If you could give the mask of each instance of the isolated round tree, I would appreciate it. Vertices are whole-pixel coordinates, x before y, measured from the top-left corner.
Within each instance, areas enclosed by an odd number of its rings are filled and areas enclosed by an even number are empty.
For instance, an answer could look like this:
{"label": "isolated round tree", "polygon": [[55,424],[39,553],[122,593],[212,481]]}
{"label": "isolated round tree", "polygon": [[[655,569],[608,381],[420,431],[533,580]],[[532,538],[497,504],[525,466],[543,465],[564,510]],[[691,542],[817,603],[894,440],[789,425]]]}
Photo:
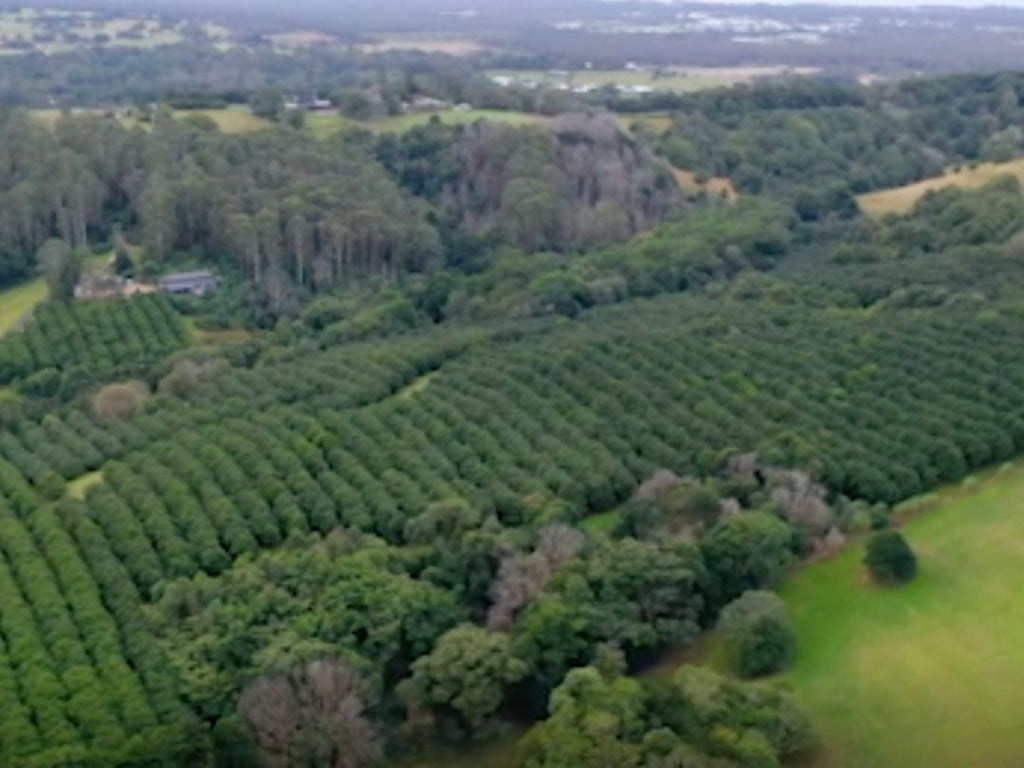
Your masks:
{"label": "isolated round tree", "polygon": [[915,554],[903,536],[898,531],[883,531],[874,535],[868,542],[864,562],[875,580],[882,583],[902,583],[911,580],[916,573],[917,564]]}

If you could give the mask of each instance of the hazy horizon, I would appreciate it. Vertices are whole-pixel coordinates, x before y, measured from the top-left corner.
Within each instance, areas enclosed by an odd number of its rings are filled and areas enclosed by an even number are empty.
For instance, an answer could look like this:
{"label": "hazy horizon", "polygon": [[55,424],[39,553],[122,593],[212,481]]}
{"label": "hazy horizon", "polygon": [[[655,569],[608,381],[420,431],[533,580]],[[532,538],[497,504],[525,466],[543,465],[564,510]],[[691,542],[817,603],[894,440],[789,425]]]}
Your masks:
{"label": "hazy horizon", "polygon": [[925,8],[932,7],[973,9],[988,8],[1011,8],[1024,9],[1024,0],[1010,0],[1006,2],[993,2],[989,0],[928,0],[919,2],[912,0],[901,2],[897,0],[575,0],[580,3],[599,2],[611,5],[616,4],[643,3],[662,5],[728,5],[751,6],[761,5],[782,6],[792,6],[801,5],[812,6],[894,8]]}
{"label": "hazy horizon", "polygon": [[[245,8],[276,11],[332,11],[340,13],[356,10],[379,10],[383,7],[414,7],[421,10],[434,5],[440,10],[463,10],[507,8],[506,0],[338,0],[334,2],[327,0],[150,0],[142,5],[186,8]],[[811,0],[554,0],[550,6],[598,4],[613,5],[619,4],[684,5],[792,6],[925,8],[932,7],[973,9],[990,8],[1007,8],[1024,9],[1024,0],[1006,0],[999,2],[988,0]],[[58,6],[131,7],[141,5],[134,0],[55,0],[51,3],[44,0],[30,0],[22,5],[37,6]],[[548,5],[534,2],[528,5]]]}

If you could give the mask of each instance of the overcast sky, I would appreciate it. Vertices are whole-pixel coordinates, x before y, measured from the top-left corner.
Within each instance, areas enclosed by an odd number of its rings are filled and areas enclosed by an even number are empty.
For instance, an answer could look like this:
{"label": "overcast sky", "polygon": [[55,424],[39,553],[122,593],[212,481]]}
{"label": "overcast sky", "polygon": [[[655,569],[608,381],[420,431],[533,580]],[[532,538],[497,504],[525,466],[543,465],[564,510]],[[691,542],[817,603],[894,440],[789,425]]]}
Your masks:
{"label": "overcast sky", "polygon": [[[681,4],[698,2],[706,2],[710,4],[720,4],[727,3],[741,5],[747,5],[758,3],[781,5],[806,4],[813,5],[840,6],[908,7],[932,6],[977,8],[982,7],[1007,7],[1024,8],[1024,0],[1009,0],[1002,2],[994,2],[990,0],[930,0],[926,2],[920,2],[893,0],[637,0],[641,2],[651,2],[663,4]],[[602,0],[606,2],[619,2],[622,0]]]}

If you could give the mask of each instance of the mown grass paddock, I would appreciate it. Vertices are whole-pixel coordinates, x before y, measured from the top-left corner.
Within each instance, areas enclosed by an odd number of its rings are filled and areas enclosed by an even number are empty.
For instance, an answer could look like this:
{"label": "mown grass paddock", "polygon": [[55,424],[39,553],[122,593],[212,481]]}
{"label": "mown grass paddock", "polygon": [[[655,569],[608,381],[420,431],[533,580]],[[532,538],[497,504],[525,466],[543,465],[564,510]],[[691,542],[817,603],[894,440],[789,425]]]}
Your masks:
{"label": "mown grass paddock", "polygon": [[1024,466],[1009,466],[942,492],[928,501],[928,509],[907,519],[903,531],[919,557],[919,576],[907,586],[883,589],[870,583],[861,566],[863,542],[854,544],[832,558],[797,572],[781,588],[797,632],[799,645],[795,665],[784,677],[813,721],[824,746],[813,765],[831,768],[901,768],[906,765],[939,768],[1020,766],[1024,750],[1024,667],[1020,650],[1024,641],[1024,568]]}
{"label": "mown grass paddock", "polygon": [[47,288],[45,279],[37,278],[0,291],[0,337],[16,329],[25,316],[40,302],[47,297]]}

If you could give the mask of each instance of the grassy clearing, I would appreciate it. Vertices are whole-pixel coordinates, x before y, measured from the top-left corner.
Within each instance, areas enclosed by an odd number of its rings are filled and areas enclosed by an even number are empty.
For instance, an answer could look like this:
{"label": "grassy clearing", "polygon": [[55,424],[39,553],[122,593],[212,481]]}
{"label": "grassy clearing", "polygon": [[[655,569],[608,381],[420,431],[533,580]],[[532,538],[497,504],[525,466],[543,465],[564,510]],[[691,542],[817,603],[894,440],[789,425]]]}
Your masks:
{"label": "grassy clearing", "polygon": [[[412,113],[363,121],[349,119],[336,112],[309,112],[306,117],[305,131],[317,139],[325,139],[345,128],[363,128],[378,133],[390,132],[403,133],[417,126],[426,124],[435,116],[446,124],[467,124],[482,120],[519,125],[542,121],[542,116],[530,113],[496,110],[472,110],[460,111],[452,109],[431,113]],[[212,119],[222,132],[232,134],[245,133],[273,128],[275,123],[254,115],[247,105],[232,105],[223,109],[176,110],[174,114],[179,119],[189,116],[201,115]],[[64,114],[60,109],[30,109],[32,118],[52,129]],[[114,117],[125,127],[139,125],[148,126],[119,111]],[[89,109],[74,109],[71,113],[80,115],[89,114],[99,116],[105,114],[105,110]]]}
{"label": "grassy clearing", "polygon": [[579,527],[584,530],[590,532],[597,532],[604,531],[609,532],[617,526],[621,518],[621,511],[617,509],[588,516],[579,522]]}
{"label": "grassy clearing", "polygon": [[417,378],[405,386],[395,393],[395,397],[402,399],[409,399],[426,389],[439,374],[441,372],[434,370]]}
{"label": "grassy clearing", "polygon": [[633,131],[635,127],[640,126],[649,132],[658,135],[666,133],[672,126],[673,119],[671,114],[662,112],[644,112],[640,113],[626,113],[616,114],[616,121],[620,129],[627,132]]}
{"label": "grassy clearing", "polygon": [[541,116],[528,113],[497,110],[472,110],[458,111],[453,109],[430,113],[412,113],[363,121],[352,120],[334,112],[311,113],[307,115],[305,130],[317,138],[326,138],[344,128],[364,128],[377,133],[403,133],[415,127],[426,124],[435,116],[444,123],[453,125],[473,123],[482,120],[512,124],[527,124],[544,120]]}
{"label": "grassy clearing", "polygon": [[[191,116],[204,116],[210,118],[223,133],[244,133],[272,128],[273,124],[268,120],[255,116],[246,105],[232,105],[221,109],[174,110],[175,118],[181,119]],[[52,129],[65,113],[59,109],[34,109],[29,111],[33,119]],[[113,116],[124,127],[129,128],[139,125],[147,128],[149,123],[143,123],[120,109]],[[73,109],[71,114],[101,116],[109,114],[108,110],[92,109]]]}
{"label": "grassy clearing", "polygon": [[678,185],[685,192],[693,194],[704,192],[711,197],[723,199],[731,203],[736,201],[739,196],[737,191],[731,181],[724,177],[712,177],[700,182],[695,173],[674,167],[672,171]]}
{"label": "grassy clearing", "polygon": [[876,768],[985,766],[989,768],[1019,766],[1024,752],[1024,665],[1018,661],[1024,636],[1024,569],[1019,568],[1024,551],[1024,468],[1009,465],[999,471],[930,496],[921,507],[928,512],[908,518],[903,531],[920,558],[919,578],[904,587],[889,589],[872,586],[860,566],[864,543],[855,544],[828,560],[796,572],[781,588],[794,622],[799,644],[795,667],[784,676],[811,717],[826,747],[815,765],[830,768]]}
{"label": "grassy clearing", "polygon": [[973,168],[963,168],[957,171],[949,170],[944,175],[900,187],[863,194],[857,198],[860,209],[867,215],[876,218],[891,214],[903,215],[910,212],[919,199],[930,191],[955,186],[967,189],[974,189],[982,186],[1001,175],[1011,174],[1016,176],[1024,182],[1024,158],[1001,163],[982,163]]}
{"label": "grassy clearing", "polygon": [[[45,278],[38,277],[0,291],[0,336],[19,329],[31,314],[36,305],[47,299],[48,290]],[[85,261],[85,270],[89,273],[95,273],[109,262],[111,253],[91,257]]]}
{"label": "grassy clearing", "polygon": [[759,78],[787,75],[805,75],[817,72],[816,68],[792,68],[777,66],[758,67],[685,67],[660,70],[637,69],[605,70],[583,70],[570,73],[556,71],[526,70],[496,70],[489,73],[492,78],[503,79],[522,84],[540,84],[552,87],[582,86],[597,87],[612,85],[625,88],[640,87],[679,92],[692,92],[714,88],[750,83]]}
{"label": "grassy clearing", "polygon": [[0,337],[14,330],[17,330],[36,305],[47,298],[47,287],[45,279],[40,277],[7,289],[0,291]]}
{"label": "grassy clearing", "polygon": [[385,52],[395,50],[411,50],[432,53],[439,53],[454,56],[465,56],[481,52],[486,49],[479,43],[468,38],[446,35],[435,35],[393,34],[384,36],[370,43],[362,44],[356,47],[365,52],[372,53]]}
{"label": "grassy clearing", "polygon": [[[67,11],[24,8],[0,11],[0,54],[15,55],[33,51],[48,54],[59,53],[96,46],[113,47],[149,48],[180,43],[185,40],[185,22],[169,22],[142,15],[126,15],[107,19],[90,11]],[[202,29],[211,40],[223,41],[233,36],[229,29],[207,22]]]}
{"label": "grassy clearing", "polygon": [[191,343],[201,345],[226,344],[241,343],[252,339],[254,335],[251,331],[238,328],[232,329],[210,330],[201,329],[196,326],[194,318],[190,317],[183,317],[182,320]]}
{"label": "grassy clearing", "polygon": [[179,119],[195,115],[207,117],[214,121],[222,133],[245,133],[272,128],[274,123],[263,118],[255,116],[246,105],[233,105],[226,108],[220,109],[192,110],[175,110],[175,116]]}
{"label": "grassy clearing", "polygon": [[80,501],[84,500],[89,489],[103,481],[103,476],[101,470],[88,473],[68,482],[65,493],[66,497],[71,499]]}

